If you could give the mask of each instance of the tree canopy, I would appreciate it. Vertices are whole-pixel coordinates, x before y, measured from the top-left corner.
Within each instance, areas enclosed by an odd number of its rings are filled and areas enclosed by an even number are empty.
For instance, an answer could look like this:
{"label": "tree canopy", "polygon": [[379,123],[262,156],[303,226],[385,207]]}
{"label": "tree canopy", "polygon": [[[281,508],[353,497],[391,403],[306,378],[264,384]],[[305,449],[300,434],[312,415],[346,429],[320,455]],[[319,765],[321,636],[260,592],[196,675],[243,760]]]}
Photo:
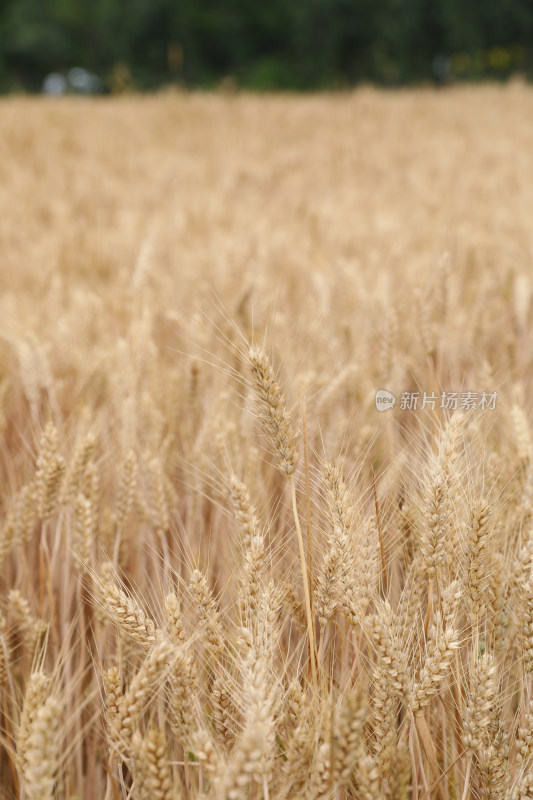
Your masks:
{"label": "tree canopy", "polygon": [[482,78],[502,79],[517,72],[529,75],[532,69],[533,41],[533,5],[530,0],[290,0],[271,0],[267,3],[245,0],[113,0],[4,0],[0,8],[0,90],[39,90],[47,73],[67,71],[78,65],[101,77],[102,85],[114,91],[129,86],[146,89],[173,83],[191,87],[219,85],[222,80],[253,89],[318,89],[347,87],[366,80],[385,85]]}

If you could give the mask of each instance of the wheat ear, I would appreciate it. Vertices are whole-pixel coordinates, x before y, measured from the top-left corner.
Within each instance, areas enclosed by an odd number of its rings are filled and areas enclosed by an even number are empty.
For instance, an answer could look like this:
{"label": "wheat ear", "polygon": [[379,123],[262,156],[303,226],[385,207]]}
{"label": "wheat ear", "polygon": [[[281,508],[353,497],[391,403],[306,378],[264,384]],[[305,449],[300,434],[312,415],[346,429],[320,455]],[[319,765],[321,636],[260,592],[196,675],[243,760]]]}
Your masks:
{"label": "wheat ear", "polygon": [[58,764],[59,745],[57,739],[61,706],[58,700],[51,695],[36,711],[31,723],[25,756],[24,778],[25,796],[28,800],[51,800],[54,796],[54,789]]}
{"label": "wheat ear", "polygon": [[105,563],[101,569],[101,573],[96,579],[96,584],[99,590],[99,598],[104,612],[108,618],[133,639],[142,645],[145,649],[149,649],[155,642],[155,625],[153,621],[133,598],[117,586],[113,577],[113,566],[109,563]]}
{"label": "wheat ear", "polygon": [[232,475],[229,483],[230,494],[235,516],[240,527],[243,546],[246,550],[250,545],[253,538],[260,529],[255,508],[252,503],[248,489],[244,482],[240,481],[236,475]]}
{"label": "wheat ear", "polygon": [[[127,750],[130,745],[136,723],[146,706],[149,698],[157,686],[168,674],[173,662],[174,648],[168,640],[162,639],[154,645],[152,650],[146,657],[139,670],[132,680],[130,686],[124,695],[120,698],[116,715],[111,717],[111,736],[113,744],[118,749],[122,746]],[[115,699],[116,690],[112,696]]]}
{"label": "wheat ear", "polygon": [[42,672],[38,671],[31,674],[27,683],[24,702],[16,733],[16,745],[17,759],[20,770],[23,772],[26,765],[26,756],[28,749],[30,736],[33,724],[37,711],[43,704],[46,698],[49,682],[49,677]]}
{"label": "wheat ear", "polygon": [[293,425],[284,400],[280,387],[275,378],[267,355],[259,347],[251,347],[249,357],[254,382],[254,386],[260,407],[263,424],[272,441],[275,450],[279,458],[282,472],[289,478],[294,474],[298,456],[296,446],[296,437]]}
{"label": "wheat ear", "polygon": [[289,478],[293,513],[299,549],[309,642],[310,661],[314,685],[317,685],[316,649],[313,618],[312,617],[310,588],[305,549],[298,515],[294,474],[297,461],[296,436],[280,387],[276,381],[267,355],[258,347],[251,347],[249,357],[255,390],[259,401],[262,421],[272,441],[279,458],[282,472]]}
{"label": "wheat ear", "polygon": [[173,800],[173,786],[172,775],[167,755],[167,745],[164,733],[152,727],[143,738],[137,730],[132,739],[133,773],[135,781],[134,796],[136,800]]}
{"label": "wheat ear", "polygon": [[49,520],[55,510],[59,493],[60,485],[65,469],[65,461],[58,451],[58,433],[53,424],[49,422],[43,433],[40,444],[40,448],[36,463],[37,469],[35,478],[38,514],[44,523]]}

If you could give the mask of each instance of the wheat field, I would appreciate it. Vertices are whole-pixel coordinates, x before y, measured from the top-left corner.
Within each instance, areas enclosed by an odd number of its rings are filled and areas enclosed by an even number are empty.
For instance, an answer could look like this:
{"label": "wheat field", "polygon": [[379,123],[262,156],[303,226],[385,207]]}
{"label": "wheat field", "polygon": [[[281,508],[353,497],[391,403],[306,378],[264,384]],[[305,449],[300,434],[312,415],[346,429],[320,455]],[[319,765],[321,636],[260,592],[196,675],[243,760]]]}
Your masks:
{"label": "wheat field", "polygon": [[262,96],[169,93],[90,100],[7,97],[0,110],[0,800],[415,800],[522,800],[533,797],[533,453],[532,429],[533,91],[518,84],[384,93],[368,88],[338,95]]}

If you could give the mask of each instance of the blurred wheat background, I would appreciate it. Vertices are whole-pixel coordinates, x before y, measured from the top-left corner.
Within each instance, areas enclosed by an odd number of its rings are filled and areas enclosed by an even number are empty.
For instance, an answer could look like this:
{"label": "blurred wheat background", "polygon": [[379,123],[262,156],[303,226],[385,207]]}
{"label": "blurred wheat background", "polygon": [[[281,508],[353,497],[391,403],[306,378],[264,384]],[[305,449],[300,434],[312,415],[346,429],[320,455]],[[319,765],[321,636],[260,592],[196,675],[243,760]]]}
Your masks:
{"label": "blurred wheat background", "polygon": [[[0,792],[1,799],[240,800],[533,798],[533,449],[531,436],[533,192],[533,93],[517,81],[507,86],[385,92],[362,88],[352,93],[293,97],[164,93],[152,97],[3,99],[0,111]],[[440,409],[441,392],[498,393],[494,408]],[[374,399],[381,388],[396,394],[395,408],[379,413]],[[405,393],[419,393],[419,408],[401,408]],[[423,392],[439,398],[422,408]]]}

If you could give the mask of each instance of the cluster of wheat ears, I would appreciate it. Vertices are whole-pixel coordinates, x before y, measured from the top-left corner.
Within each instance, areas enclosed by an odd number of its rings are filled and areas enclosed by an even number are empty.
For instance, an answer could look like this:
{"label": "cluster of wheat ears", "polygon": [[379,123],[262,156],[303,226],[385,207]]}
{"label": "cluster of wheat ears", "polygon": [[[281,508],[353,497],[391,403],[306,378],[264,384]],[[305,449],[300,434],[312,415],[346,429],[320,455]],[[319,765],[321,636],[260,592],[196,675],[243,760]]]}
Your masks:
{"label": "cluster of wheat ears", "polygon": [[[364,89],[348,96],[299,98],[174,95],[84,102],[13,99],[2,101],[0,228],[2,287],[0,298],[0,798],[30,800],[406,800],[410,798],[517,800],[533,797],[533,447],[529,417],[533,352],[531,332],[533,180],[533,97],[524,86],[383,94]],[[396,405],[381,413],[374,400],[380,388],[396,394]],[[492,405],[461,402],[465,392],[495,396]],[[416,409],[400,402],[403,391],[419,397]]]}

